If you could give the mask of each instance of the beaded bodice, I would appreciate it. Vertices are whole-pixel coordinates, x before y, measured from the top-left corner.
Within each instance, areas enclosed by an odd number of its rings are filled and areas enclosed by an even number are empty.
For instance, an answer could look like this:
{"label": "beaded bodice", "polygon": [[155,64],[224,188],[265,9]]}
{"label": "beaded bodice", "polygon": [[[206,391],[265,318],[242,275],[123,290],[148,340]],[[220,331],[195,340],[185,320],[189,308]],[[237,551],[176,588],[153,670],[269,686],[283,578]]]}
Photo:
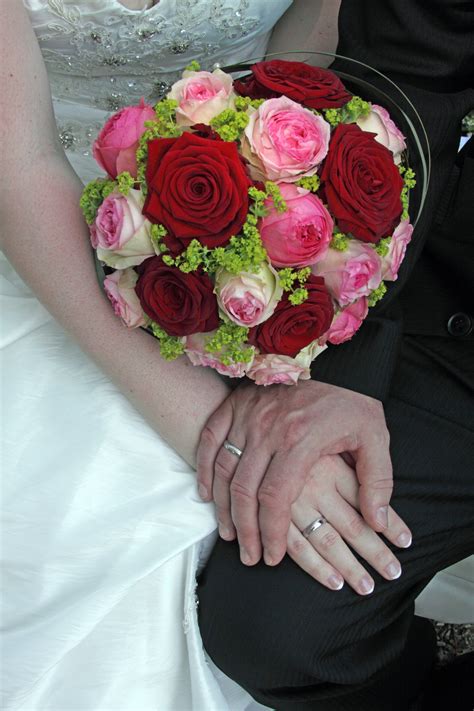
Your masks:
{"label": "beaded bodice", "polygon": [[[147,10],[130,10],[116,0],[23,0],[27,8],[47,67],[62,144],[69,150],[89,149],[90,139],[103,119],[102,113],[115,111],[124,105],[136,102],[143,96],[148,102],[154,102],[166,94],[171,83],[178,78],[183,68],[193,59],[197,59],[205,69],[216,63],[231,63],[260,56],[264,53],[269,34],[274,24],[289,6],[292,0],[161,0]],[[72,104],[80,110],[71,112]]]}

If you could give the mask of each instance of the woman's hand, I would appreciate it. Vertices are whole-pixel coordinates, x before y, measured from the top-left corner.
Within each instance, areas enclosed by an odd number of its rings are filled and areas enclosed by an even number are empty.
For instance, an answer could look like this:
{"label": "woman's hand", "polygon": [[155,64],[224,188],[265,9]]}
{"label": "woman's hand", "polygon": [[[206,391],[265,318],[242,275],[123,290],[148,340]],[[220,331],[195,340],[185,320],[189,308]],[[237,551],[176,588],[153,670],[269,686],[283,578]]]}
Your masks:
{"label": "woman's hand", "polygon": [[[320,459],[313,469],[300,495],[292,507],[291,514],[292,521],[287,538],[287,552],[298,565],[320,583],[332,590],[342,589],[345,580],[358,594],[366,595],[374,590],[374,580],[352,553],[351,548],[387,580],[398,579],[401,574],[401,565],[377,533],[372,530],[359,513],[359,486],[355,472],[340,456],[327,456]],[[401,518],[389,507],[388,526],[384,531],[385,538],[398,547],[405,548],[410,546],[412,538],[410,531]],[[320,517],[327,520],[306,537],[301,532]]]}
{"label": "woman's hand", "polygon": [[[314,466],[323,455],[350,452],[353,458],[360,486],[360,503],[362,515],[373,530],[382,531],[386,528],[388,507],[392,491],[392,470],[389,449],[389,438],[382,405],[379,401],[352,391],[314,381],[303,381],[296,386],[274,385],[265,388],[246,383],[240,384],[210,418],[202,433],[197,455],[199,490],[203,500],[215,499],[221,537],[231,541],[237,532],[243,562],[250,565],[257,563],[261,556],[263,543],[265,563],[277,565],[286,553],[291,506],[298,498]],[[240,458],[223,447],[226,439],[244,452]]]}

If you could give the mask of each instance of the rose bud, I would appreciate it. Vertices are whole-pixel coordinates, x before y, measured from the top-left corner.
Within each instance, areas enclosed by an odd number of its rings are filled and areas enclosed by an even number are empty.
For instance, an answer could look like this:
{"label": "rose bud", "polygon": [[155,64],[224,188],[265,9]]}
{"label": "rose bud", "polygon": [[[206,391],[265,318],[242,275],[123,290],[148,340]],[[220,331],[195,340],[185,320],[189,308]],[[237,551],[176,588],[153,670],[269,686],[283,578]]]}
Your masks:
{"label": "rose bud", "polygon": [[375,140],[373,135],[364,131],[354,124],[340,124],[333,132],[327,157],[321,172],[321,182],[328,207],[340,230],[366,242],[376,243],[382,238],[389,236],[399,222],[402,211],[401,193],[404,183],[390,151]]}
{"label": "rose bud", "polygon": [[236,275],[221,269],[216,273],[215,290],[219,306],[226,315],[235,323],[241,326],[250,328],[264,321],[271,316],[283,294],[277,273],[270,264],[263,262],[257,273],[245,272]]}
{"label": "rose bud", "polygon": [[315,67],[303,62],[276,60],[278,59],[256,63],[252,68],[252,76],[236,81],[234,87],[239,94],[253,98],[272,98],[284,95],[306,107],[316,109],[341,107],[353,97],[346,89],[338,76],[331,71],[320,67]]}
{"label": "rose bud", "polygon": [[362,296],[367,296],[378,287],[382,279],[382,266],[380,257],[372,247],[357,240],[350,240],[347,249],[343,251],[329,249],[326,258],[312,267],[313,274],[324,277],[326,287],[340,306],[346,306]]}
{"label": "rose bud", "polygon": [[177,124],[181,126],[192,126],[196,124],[209,124],[212,119],[227,108],[233,108],[235,95],[232,86],[232,77],[217,68],[214,72],[201,71],[197,72],[189,71],[184,71],[183,78],[175,83],[166,97],[178,101],[176,113]]}
{"label": "rose bud", "polygon": [[287,182],[294,182],[305,176],[310,176],[316,173],[319,165],[327,154],[330,135],[330,126],[322,117],[313,113],[299,104],[285,97],[268,100],[250,114],[249,124],[247,125],[242,143],[242,153],[249,162],[251,177],[255,180],[283,180]]}
{"label": "rose bud", "polygon": [[126,326],[130,328],[135,328],[146,325],[147,320],[143,312],[138,298],[135,291],[135,286],[139,275],[131,267],[120,271],[116,271],[106,277],[104,281],[104,288],[107,295],[113,306],[116,315],[120,317]]}
{"label": "rose bud", "polygon": [[351,339],[358,330],[367,316],[368,312],[368,301],[366,297],[361,297],[338,313],[336,315],[329,330],[320,340],[320,342],[328,342],[335,345],[340,344]]}
{"label": "rose bud", "polygon": [[327,252],[332,236],[334,223],[331,216],[320,199],[307,190],[288,183],[280,183],[279,188],[288,210],[281,213],[277,211],[272,200],[268,199],[265,203],[268,213],[262,220],[259,228],[262,240],[271,263],[278,267],[290,267],[311,265],[324,258]]}
{"label": "rose bud", "polygon": [[322,278],[312,275],[304,285],[308,292],[308,299],[298,305],[292,305],[286,293],[278,304],[272,316],[249,331],[249,342],[257,348],[262,353],[279,354],[294,357],[304,348],[324,334],[330,327],[334,314],[333,303]]}
{"label": "rose bud", "polygon": [[209,276],[203,273],[195,272],[185,273],[173,266],[169,266],[164,263],[161,257],[157,256],[147,260],[138,270],[139,276],[136,286],[136,291],[142,307],[147,316],[155,322],[171,336],[181,337],[198,332],[207,332],[216,329],[219,324],[217,301],[213,291],[213,284]]}
{"label": "rose bud", "polygon": [[372,109],[368,116],[359,118],[356,123],[362,130],[375,134],[375,139],[391,151],[393,155],[394,161],[397,166],[401,161],[401,154],[407,148],[405,138],[392,119],[386,109],[376,104],[372,104]]}
{"label": "rose bud", "polygon": [[142,214],[143,197],[140,191],[131,189],[126,196],[118,192],[113,192],[104,200],[97,213],[96,219],[91,228],[91,241],[97,252],[98,259],[111,267],[120,269],[141,264],[146,259],[155,254],[150,237],[150,224]]}
{"label": "rose bud", "polygon": [[405,255],[407,247],[411,240],[413,231],[413,227],[408,220],[402,220],[395,230],[390,242],[388,254],[382,258],[382,279],[389,281],[395,281],[398,277],[398,272]]}
{"label": "rose bud", "polygon": [[246,373],[247,369],[251,366],[252,362],[244,363],[233,363],[229,365],[223,364],[219,358],[223,354],[207,352],[205,346],[212,339],[216,332],[214,331],[209,333],[197,333],[187,336],[185,340],[185,351],[189,359],[193,365],[210,367],[214,369],[222,375],[233,378],[242,378]]}
{"label": "rose bud", "polygon": [[326,346],[320,346],[316,341],[311,344],[302,350],[293,358],[276,354],[256,355],[252,366],[247,373],[247,377],[255,381],[257,385],[285,384],[290,385],[296,384],[298,380],[306,380],[311,378],[310,367],[312,361],[321,353],[326,349]]}
{"label": "rose bud", "polygon": [[93,145],[93,155],[98,164],[105,170],[113,180],[119,174],[126,171],[136,178],[137,172],[136,152],[139,145],[140,138],[146,130],[145,122],[155,119],[156,115],[152,107],[145,104],[142,97],[139,105],[126,107],[115,114],[107,121]]}

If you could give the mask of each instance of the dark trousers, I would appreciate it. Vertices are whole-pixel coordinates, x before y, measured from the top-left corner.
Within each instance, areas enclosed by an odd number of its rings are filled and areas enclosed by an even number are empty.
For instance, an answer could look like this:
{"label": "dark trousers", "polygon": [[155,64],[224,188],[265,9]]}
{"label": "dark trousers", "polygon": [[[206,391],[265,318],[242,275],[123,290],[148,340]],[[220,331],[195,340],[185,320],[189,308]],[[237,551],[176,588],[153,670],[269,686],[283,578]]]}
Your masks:
{"label": "dark trousers", "polygon": [[438,571],[474,552],[474,404],[472,394],[473,342],[426,337],[405,337],[385,412],[390,432],[395,485],[392,505],[414,531],[412,548],[396,552],[404,570],[399,580],[387,582],[371,569],[376,583],[374,594],[363,599],[346,586],[339,592],[331,592],[313,580],[287,557],[276,569],[261,564],[249,569],[240,563],[237,544],[218,541],[198,587],[200,624],[205,647],[216,665],[265,705],[283,711],[403,711],[419,693],[433,658],[433,640],[428,631],[413,622],[414,599]]}

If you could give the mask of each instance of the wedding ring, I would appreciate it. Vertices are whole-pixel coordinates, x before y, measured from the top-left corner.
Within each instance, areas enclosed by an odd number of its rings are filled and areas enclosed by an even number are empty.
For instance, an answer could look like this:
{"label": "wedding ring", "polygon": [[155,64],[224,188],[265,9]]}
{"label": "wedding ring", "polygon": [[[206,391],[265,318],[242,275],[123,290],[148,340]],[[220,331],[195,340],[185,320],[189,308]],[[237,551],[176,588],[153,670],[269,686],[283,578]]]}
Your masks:
{"label": "wedding ring", "polygon": [[307,538],[324,524],[328,521],[322,516],[319,517],[312,522],[301,532],[304,537]]}
{"label": "wedding ring", "polygon": [[243,455],[243,451],[236,446],[231,443],[227,440],[226,440],[223,445],[225,449],[239,458]]}

